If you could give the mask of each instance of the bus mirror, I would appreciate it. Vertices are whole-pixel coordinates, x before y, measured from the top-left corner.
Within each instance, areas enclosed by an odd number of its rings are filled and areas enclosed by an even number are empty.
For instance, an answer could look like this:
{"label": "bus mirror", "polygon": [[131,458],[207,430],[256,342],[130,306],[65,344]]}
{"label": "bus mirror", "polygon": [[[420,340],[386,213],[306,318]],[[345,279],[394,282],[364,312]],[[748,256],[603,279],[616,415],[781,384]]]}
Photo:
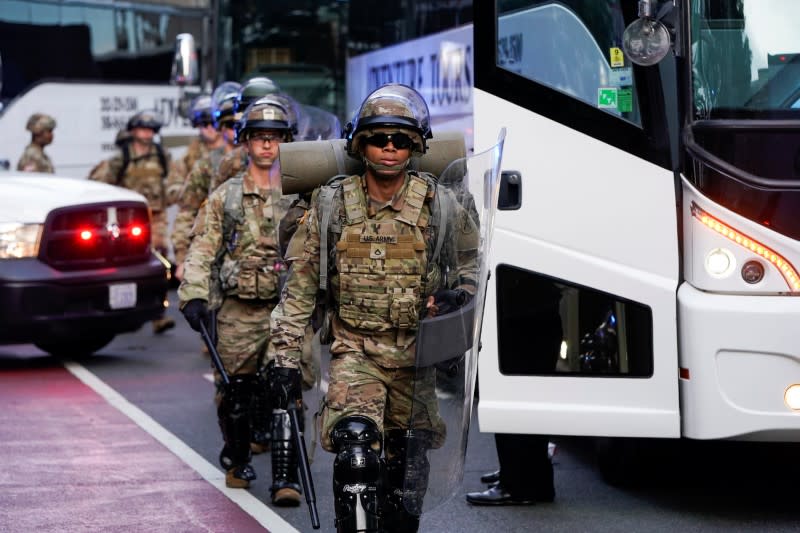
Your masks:
{"label": "bus mirror", "polygon": [[655,12],[652,0],[639,0],[638,11],[639,18],[630,24],[623,33],[623,50],[633,63],[642,66],[649,66],[654,65],[661,61],[669,51],[671,44],[670,34],[665,25],[654,17]]}
{"label": "bus mirror", "polygon": [[199,82],[197,53],[193,36],[187,33],[177,35],[171,75],[171,82],[176,85],[181,86],[194,85]]}

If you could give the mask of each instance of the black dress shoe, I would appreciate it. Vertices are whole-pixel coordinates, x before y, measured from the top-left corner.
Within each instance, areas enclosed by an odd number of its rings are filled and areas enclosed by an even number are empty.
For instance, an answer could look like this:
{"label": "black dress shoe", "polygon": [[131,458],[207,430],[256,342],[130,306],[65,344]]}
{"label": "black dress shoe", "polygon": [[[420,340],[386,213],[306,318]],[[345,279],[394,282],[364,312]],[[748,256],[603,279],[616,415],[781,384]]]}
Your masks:
{"label": "black dress shoe", "polygon": [[496,506],[507,505],[532,505],[536,502],[531,498],[525,498],[521,499],[513,497],[510,493],[506,492],[504,488],[499,485],[495,485],[484,491],[467,493],[466,498],[467,502],[473,505],[492,505]]}
{"label": "black dress shoe", "polygon": [[492,472],[487,473],[481,476],[480,481],[486,484],[491,484],[499,482],[500,476],[500,469]]}

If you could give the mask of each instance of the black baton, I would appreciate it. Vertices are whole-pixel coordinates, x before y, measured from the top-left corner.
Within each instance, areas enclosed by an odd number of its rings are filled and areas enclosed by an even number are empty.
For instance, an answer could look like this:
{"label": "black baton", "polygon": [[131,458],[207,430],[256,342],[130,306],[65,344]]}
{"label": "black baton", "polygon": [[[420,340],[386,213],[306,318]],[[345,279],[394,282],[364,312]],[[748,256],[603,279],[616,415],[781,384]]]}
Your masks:
{"label": "black baton", "polygon": [[209,324],[208,329],[209,337],[214,346],[217,346],[218,339],[217,328],[217,316],[218,310],[214,309],[209,311]]}
{"label": "black baton", "polygon": [[310,514],[313,529],[319,529],[320,525],[313,482],[310,469],[309,461],[303,434],[300,429],[298,410],[297,402],[290,401],[287,410],[289,414],[296,446],[299,452],[299,467],[304,491]]}
{"label": "black baton", "polygon": [[230,384],[230,380],[218,353],[215,344],[213,343],[206,326],[205,322],[201,320],[200,323],[200,333],[208,349],[212,361],[216,369],[220,375],[223,383],[226,387]]}

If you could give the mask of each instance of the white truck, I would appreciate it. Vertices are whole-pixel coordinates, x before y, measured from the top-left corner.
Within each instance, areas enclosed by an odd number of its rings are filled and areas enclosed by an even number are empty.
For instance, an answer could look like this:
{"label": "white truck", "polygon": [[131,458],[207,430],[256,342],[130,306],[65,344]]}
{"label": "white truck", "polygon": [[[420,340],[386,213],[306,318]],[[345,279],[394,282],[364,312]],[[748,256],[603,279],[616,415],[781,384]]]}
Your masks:
{"label": "white truck", "polygon": [[152,251],[149,213],[145,197],[126,189],[88,180],[12,171],[0,173],[0,322],[0,344],[32,343],[50,354],[77,357],[90,354],[106,345],[118,334],[135,330],[164,313],[169,277],[169,263]]}

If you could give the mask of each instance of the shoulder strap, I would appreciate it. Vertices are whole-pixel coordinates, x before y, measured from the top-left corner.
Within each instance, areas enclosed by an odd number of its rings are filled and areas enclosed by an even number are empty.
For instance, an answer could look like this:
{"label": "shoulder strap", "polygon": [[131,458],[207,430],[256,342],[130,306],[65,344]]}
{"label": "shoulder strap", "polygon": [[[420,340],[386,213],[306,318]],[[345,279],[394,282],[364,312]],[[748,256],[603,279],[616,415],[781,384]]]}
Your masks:
{"label": "shoulder strap", "polygon": [[342,181],[349,176],[341,174],[333,177],[320,189],[319,198],[320,222],[320,257],[319,288],[324,291],[327,290],[328,272],[328,261],[329,257],[328,246],[329,229],[332,229],[333,234],[341,234],[341,223],[337,218],[332,228],[331,223],[334,197],[341,188]]}
{"label": "shoulder strap", "polygon": [[129,142],[125,142],[121,148],[122,156],[122,164],[117,174],[116,179],[116,184],[119,185],[120,184],[130,162],[130,147]]}
{"label": "shoulder strap", "polygon": [[159,163],[162,169],[162,177],[167,176],[168,172],[168,165],[165,152],[163,148],[160,143],[154,143],[158,157]]}
{"label": "shoulder strap", "polygon": [[222,227],[223,240],[225,249],[230,243],[232,233],[237,224],[243,223],[244,219],[244,209],[242,205],[243,190],[242,186],[243,180],[242,176],[237,176],[228,180],[227,184]]}

